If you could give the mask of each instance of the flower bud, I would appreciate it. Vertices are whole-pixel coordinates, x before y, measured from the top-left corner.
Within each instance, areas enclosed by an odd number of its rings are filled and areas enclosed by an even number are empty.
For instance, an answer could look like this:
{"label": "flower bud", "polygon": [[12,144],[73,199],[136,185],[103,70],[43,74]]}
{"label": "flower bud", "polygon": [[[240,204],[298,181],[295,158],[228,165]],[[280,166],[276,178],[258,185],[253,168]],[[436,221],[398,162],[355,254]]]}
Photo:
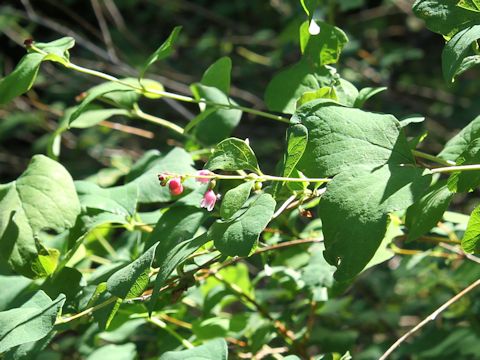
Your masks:
{"label": "flower bud", "polygon": [[214,191],[210,189],[211,190],[207,190],[204,195],[200,205],[202,208],[206,208],[208,211],[212,211],[214,207],[217,200],[217,196]]}
{"label": "flower bud", "polygon": [[173,195],[180,195],[183,191],[184,189],[180,178],[176,177],[168,181],[168,184],[170,192]]}
{"label": "flower bud", "polygon": [[[204,176],[209,176],[214,174],[211,171],[207,170],[201,170],[197,172],[197,175]],[[196,178],[196,181],[202,183],[207,183],[211,180],[208,178]]]}

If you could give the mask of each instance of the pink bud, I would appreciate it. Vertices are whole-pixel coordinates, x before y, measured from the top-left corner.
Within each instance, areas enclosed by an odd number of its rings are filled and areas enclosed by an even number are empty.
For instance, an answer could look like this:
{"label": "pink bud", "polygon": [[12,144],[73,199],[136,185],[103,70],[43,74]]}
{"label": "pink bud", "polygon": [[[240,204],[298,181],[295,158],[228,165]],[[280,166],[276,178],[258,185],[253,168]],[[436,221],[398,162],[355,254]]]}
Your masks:
{"label": "pink bud", "polygon": [[171,179],[168,183],[169,188],[172,195],[180,195],[183,191],[184,189],[180,178],[176,177],[176,178]]}
{"label": "pink bud", "polygon": [[[204,176],[209,176],[213,174],[211,171],[207,170],[201,170],[197,172],[197,175]],[[207,183],[211,180],[207,178],[196,178],[196,181],[202,183]]]}
{"label": "pink bud", "polygon": [[208,211],[212,211],[215,205],[217,199],[217,195],[215,194],[213,190],[207,190],[204,195],[200,205],[202,208],[206,208]]}

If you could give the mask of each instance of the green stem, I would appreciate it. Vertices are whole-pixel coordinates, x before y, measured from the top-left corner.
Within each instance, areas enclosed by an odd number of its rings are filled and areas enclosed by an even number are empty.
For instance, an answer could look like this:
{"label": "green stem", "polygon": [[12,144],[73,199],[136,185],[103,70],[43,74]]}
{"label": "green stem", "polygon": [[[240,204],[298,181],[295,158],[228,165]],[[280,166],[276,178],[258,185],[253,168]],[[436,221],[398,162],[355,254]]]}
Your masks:
{"label": "green stem", "polygon": [[180,336],[176,331],[169,327],[166,323],[159,319],[154,317],[148,319],[148,323],[149,322],[163,329],[178,340],[182,345],[188,349],[194,348],[194,345],[187,340]]}
{"label": "green stem", "polygon": [[[233,175],[213,174],[211,175],[202,175],[190,174],[182,175],[186,178],[206,179],[225,180],[254,180],[260,182],[268,181],[289,182],[309,182],[316,183],[320,182],[322,183],[331,181],[333,179],[327,178],[300,178],[280,177],[268,175],[261,175],[259,176],[255,174],[237,175]],[[177,175],[173,175],[169,174],[170,177],[177,177]]]}
{"label": "green stem", "polygon": [[431,173],[449,173],[459,171],[471,171],[480,170],[480,164],[474,164],[472,165],[463,165],[455,166],[443,167],[431,169]]}
{"label": "green stem", "polygon": [[[290,122],[288,118],[254,109],[237,105],[229,104],[222,104],[209,101],[202,99],[198,100],[192,97],[182,95],[165,91],[153,89],[148,89],[141,86],[137,86],[123,81],[116,77],[99,71],[90,69],[69,62],[67,63],[62,63],[65,67],[81,73],[90,75],[127,86],[144,94],[160,95],[160,96],[184,102],[200,104],[201,103],[219,108],[228,109],[236,109],[248,113],[289,124]],[[32,45],[30,49],[41,54],[48,55],[46,52]]]}
{"label": "green stem", "polygon": [[114,296],[101,303],[87,309],[81,312],[74,315],[60,318],[55,322],[55,325],[63,324],[74,320],[89,314],[106,306],[113,302],[117,301],[118,297]]}
{"label": "green stem", "polygon": [[448,166],[452,166],[455,165],[455,162],[449,160],[445,160],[436,156],[416,150],[412,150],[412,154],[416,157],[422,158],[436,163],[441,164]]}
{"label": "green stem", "polygon": [[134,106],[134,108],[131,112],[132,116],[148,121],[167,128],[179,134],[183,135],[185,130],[181,127],[171,122],[161,118],[145,113],[137,106]]}

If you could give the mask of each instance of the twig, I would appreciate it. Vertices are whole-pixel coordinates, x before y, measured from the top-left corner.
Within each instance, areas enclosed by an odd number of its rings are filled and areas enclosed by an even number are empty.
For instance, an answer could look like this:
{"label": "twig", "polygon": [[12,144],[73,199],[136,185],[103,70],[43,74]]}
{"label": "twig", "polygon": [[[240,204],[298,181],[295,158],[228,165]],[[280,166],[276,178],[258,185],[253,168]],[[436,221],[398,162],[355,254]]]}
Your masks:
{"label": "twig", "polygon": [[445,243],[441,243],[438,245],[461,256],[475,262],[480,264],[480,258],[471,254],[467,253],[463,251],[459,248]]}
{"label": "twig", "polygon": [[101,7],[98,0],[91,0],[91,3],[95,16],[97,19],[102,35],[104,42],[107,47],[108,54],[112,62],[116,63],[120,62],[116,54],[110,32]]}
{"label": "twig", "polygon": [[446,302],[428,316],[417,325],[397,340],[378,360],[383,360],[387,359],[389,355],[399,347],[405,340],[424,326],[429,322],[434,320],[437,316],[451,305],[480,285],[480,279],[478,279]]}
{"label": "twig", "polygon": [[154,137],[154,133],[150,131],[145,130],[130,126],[105,120],[101,122],[100,121],[99,125],[105,127],[116,130],[126,133],[130,134],[135,135],[149,139],[153,139]]}

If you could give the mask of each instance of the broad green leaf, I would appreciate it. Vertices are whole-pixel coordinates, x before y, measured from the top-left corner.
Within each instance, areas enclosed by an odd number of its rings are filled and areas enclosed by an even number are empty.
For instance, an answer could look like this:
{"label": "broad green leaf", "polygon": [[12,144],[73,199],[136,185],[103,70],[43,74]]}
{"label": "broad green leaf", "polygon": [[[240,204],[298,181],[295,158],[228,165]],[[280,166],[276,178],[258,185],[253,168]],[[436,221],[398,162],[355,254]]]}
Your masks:
{"label": "broad green leaf", "polygon": [[459,2],[458,0],[457,6],[458,6],[465,9],[477,12],[480,12],[480,1],[478,0],[460,0]]}
{"label": "broad green leaf", "polygon": [[25,55],[20,61],[12,73],[2,79],[0,83],[0,105],[8,103],[14,98],[28,91],[34,83],[38,73],[41,63],[47,60],[63,62],[64,63],[68,61],[68,52],[67,50],[74,46],[74,38],[67,37],[48,43],[37,43],[35,46],[48,54],[43,54],[32,52]]}
{"label": "broad green leaf", "polygon": [[200,346],[191,349],[180,351],[170,351],[160,356],[160,360],[228,360],[228,349],[226,341],[223,339],[216,339],[207,342]]}
{"label": "broad green leaf", "polygon": [[388,89],[386,88],[388,87],[378,87],[374,88],[370,87],[365,87],[367,88],[362,88],[359,92],[357,97],[355,100],[354,107],[361,108],[362,108],[366,101],[376,95]]}
{"label": "broad green leaf", "polygon": [[213,318],[195,320],[192,324],[192,332],[198,339],[202,341],[223,337],[227,336],[229,329],[230,322],[228,318],[220,317],[211,317]]}
{"label": "broad green leaf", "polygon": [[220,213],[223,219],[228,219],[242,207],[249,197],[254,181],[248,181],[226,192],[224,196],[221,204]]}
{"label": "broad green leaf", "polygon": [[448,188],[445,182],[439,182],[430,188],[428,192],[412,205],[407,210],[405,223],[408,229],[408,240],[413,240],[425,234],[437,224],[441,220],[444,213],[447,209],[453,196],[453,194]]}
{"label": "broad green leaf", "polygon": [[154,308],[156,303],[159,290],[164,284],[168,277],[178,265],[185,261],[188,256],[195,251],[207,241],[205,234],[197,237],[194,237],[207,215],[203,210],[195,207],[187,206],[176,206],[171,208],[162,215],[150,236],[148,240],[149,244],[154,244],[158,242],[154,264],[159,268],[155,282],[152,299],[149,304],[150,313]]}
{"label": "broad green leaf", "polygon": [[447,37],[450,37],[454,35],[459,31],[476,24],[479,23],[478,14],[469,10],[457,6],[458,0],[416,0],[413,6],[413,10],[416,16],[417,16],[425,21],[427,28],[434,32],[439,33]]}
{"label": "broad green leaf", "polygon": [[135,213],[138,199],[138,189],[136,183],[130,183],[126,185],[107,188],[102,188],[92,182],[84,181],[76,181],[75,184],[80,201],[83,208],[97,209],[115,214],[122,215],[126,217],[131,216]]}
{"label": "broad green leaf", "polygon": [[475,139],[480,138],[480,115],[473,120],[466,126],[456,135],[451,139],[447,143],[442,151],[437,155],[445,160],[456,161],[471,145],[471,144]]}
{"label": "broad green leaf", "polygon": [[56,299],[52,301],[43,291],[38,291],[26,302],[20,307],[0,312],[0,354],[9,349],[19,345],[41,339],[48,335],[53,329],[58,313],[62,306],[65,300],[65,296],[61,295]]}
{"label": "broad green leaf", "polygon": [[293,114],[296,108],[296,102],[302,95],[308,92],[314,92],[323,87],[330,86],[334,87],[339,103],[349,106],[353,106],[356,96],[352,98],[351,94],[354,88],[348,81],[342,79],[338,80],[337,76],[325,67],[316,67],[304,58],[297,63],[277,73],[269,83],[265,93],[265,102],[269,110],[281,112],[289,114]]}
{"label": "broad green leaf", "polygon": [[39,355],[52,340],[57,332],[53,331],[46,336],[39,340],[22,344],[11,349],[5,353],[3,359],[6,360],[35,360],[39,358]]}
{"label": "broad green leaf", "polygon": [[155,244],[134,261],[130,264],[114,273],[107,281],[107,290],[112,294],[122,299],[136,297],[142,294],[149,282],[149,274],[152,263],[155,256],[155,251],[158,244]]}
{"label": "broad green leaf", "polygon": [[[453,36],[447,43],[442,53],[442,67],[444,78],[449,82],[453,82],[456,75],[458,74],[459,70],[463,71],[467,70],[467,65],[472,66],[476,64],[476,60],[464,63],[464,60],[470,52],[474,52],[471,48],[472,44],[480,37],[480,25],[475,25],[462,30]],[[472,60],[471,56],[469,59]]]}
{"label": "broad green leaf", "polygon": [[143,81],[142,80],[148,68],[156,62],[164,59],[170,56],[173,51],[173,47],[182,28],[181,26],[176,26],[172,31],[169,36],[161,46],[148,58],[146,62],[142,67],[139,77],[139,81]]}
{"label": "broad green leaf", "polygon": [[[152,154],[145,163],[134,168],[134,173],[126,175],[129,183],[137,185],[139,190],[138,197],[138,203],[168,202],[176,197],[170,193],[169,188],[160,186],[158,179],[158,174],[164,172],[168,172],[176,174],[192,174],[197,171],[193,166],[193,161],[191,155],[181,148],[175,148],[164,155],[158,154]],[[191,179],[184,182],[185,191],[196,189],[200,184]]]}
{"label": "broad green leaf", "polygon": [[3,292],[0,301],[0,311],[6,310],[14,302],[16,298],[20,295],[26,290],[33,281],[22,276],[16,276],[12,275],[10,276],[4,275],[0,275],[0,289],[8,289],[8,291]]}
{"label": "broad green leaf", "polygon": [[17,180],[0,186],[0,256],[10,264],[18,273],[30,277],[43,277],[53,272],[58,256],[58,251],[45,248],[38,238],[40,232],[49,229],[59,233],[73,226],[80,211],[79,202],[71,176],[62,165],[42,155],[36,155],[32,159],[27,169]]}
{"label": "broad green leaf", "polygon": [[97,109],[93,110],[88,110],[82,113],[82,114],[69,124],[69,128],[77,128],[82,129],[94,126],[98,124],[102,121],[107,120],[114,116],[121,116],[130,117],[130,113],[126,110],[122,109]]}
{"label": "broad green leaf", "polygon": [[309,22],[307,21],[300,26],[300,42],[301,50],[303,54],[303,58],[315,64],[317,67],[338,62],[342,50],[348,41],[348,38],[344,32],[339,28],[321,21],[315,21],[320,28],[320,32],[316,35],[312,35],[309,30]]}
{"label": "broad green leaf", "polygon": [[222,254],[232,256],[248,256],[255,247],[261,233],[270,221],[275,209],[276,201],[268,194],[261,194],[248,203],[228,220],[218,220],[209,228],[208,236],[214,240],[216,248],[222,252]]}
{"label": "broad green leaf", "polygon": [[204,168],[212,171],[217,170],[233,171],[242,170],[250,170],[259,174],[260,171],[256,157],[250,146],[243,140],[236,138],[229,138],[224,140],[217,145]]}
{"label": "broad green leaf", "polygon": [[[225,105],[227,108],[219,108],[212,105],[208,105],[202,110],[209,113],[200,121],[196,121],[194,133],[197,138],[203,143],[207,145],[212,145],[230,136],[233,130],[239,123],[242,115],[242,111],[237,109],[228,109],[229,105],[236,105],[236,103],[231,99],[223,91],[218,88],[197,83],[191,86],[192,93],[197,100],[203,99],[209,102]],[[216,110],[211,112],[212,107]],[[201,108],[204,106],[200,104]]]}
{"label": "broad green leaf", "polygon": [[338,98],[334,87],[325,86],[315,91],[305,93],[297,100],[296,105],[297,108],[304,104],[304,103],[318,99],[329,99],[337,102]]}
{"label": "broad green leaf", "polygon": [[228,94],[230,89],[231,76],[232,62],[229,57],[222,57],[210,66],[204,73],[202,77],[201,84],[210,87],[214,87],[222,91],[223,93]]}
{"label": "broad green leaf", "polygon": [[90,354],[85,360],[133,360],[137,359],[137,352],[136,347],[134,343],[128,343],[120,345],[111,344],[103,346],[97,349]]}
{"label": "broad green leaf", "polygon": [[327,289],[333,285],[334,280],[333,275],[336,269],[335,267],[327,263],[323,256],[324,248],[324,244],[317,244],[309,249],[311,256],[307,265],[302,270],[302,279],[307,287],[313,292],[313,299],[316,301],[328,301],[328,296]]}
{"label": "broad green leaf", "polygon": [[468,223],[467,228],[461,242],[461,245],[464,251],[468,253],[476,253],[480,252],[480,207],[477,206],[473,211],[470,216]]}
{"label": "broad green leaf", "polygon": [[65,296],[68,301],[72,301],[78,294],[82,289],[82,274],[78,269],[67,267],[62,268],[62,269],[46,279],[41,288],[50,298],[56,298],[61,294],[65,295]]}
{"label": "broad green leaf", "polygon": [[421,195],[430,182],[430,176],[422,176],[422,169],[416,168],[414,159],[399,123],[393,116],[367,112],[357,109],[343,107],[324,101],[319,100],[305,104],[300,108],[292,119],[292,123],[302,123],[308,130],[309,137],[305,152],[297,167],[308,177],[334,176],[333,181],[328,183],[327,190],[320,203],[320,216],[322,220],[326,246],[325,257],[330,264],[337,266],[336,279],[340,281],[349,281],[366,266],[375,254],[383,239],[387,228],[388,214],[393,211],[407,208]]}
{"label": "broad green leaf", "polygon": [[[459,171],[451,173],[451,174],[448,180],[448,187],[450,191],[455,192],[469,192],[473,191],[476,187],[480,185],[480,171]],[[458,165],[467,165],[478,164],[480,161],[480,137],[472,141],[461,155],[457,158],[456,163]]]}

